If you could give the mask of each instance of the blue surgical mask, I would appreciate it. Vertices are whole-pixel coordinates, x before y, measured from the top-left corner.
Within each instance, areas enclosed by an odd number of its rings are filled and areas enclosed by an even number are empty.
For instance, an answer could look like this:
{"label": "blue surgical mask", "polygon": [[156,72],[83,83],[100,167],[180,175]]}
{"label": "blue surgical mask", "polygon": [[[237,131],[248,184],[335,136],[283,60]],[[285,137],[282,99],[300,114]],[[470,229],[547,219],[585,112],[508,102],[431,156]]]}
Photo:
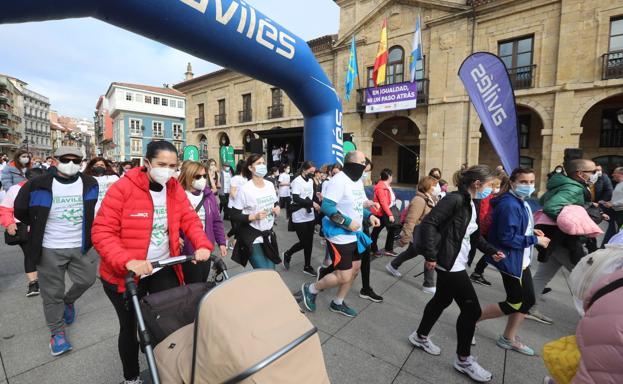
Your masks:
{"label": "blue surgical mask", "polygon": [[255,170],[254,174],[259,177],[264,177],[267,173],[267,166],[264,164],[259,164],[255,166]]}
{"label": "blue surgical mask", "polygon": [[493,189],[491,187],[487,187],[482,191],[477,191],[476,195],[476,199],[484,199],[490,195],[492,193]]}
{"label": "blue surgical mask", "polygon": [[535,191],[535,187],[532,185],[518,185],[514,188],[515,193],[518,197],[525,198],[523,199],[530,197]]}

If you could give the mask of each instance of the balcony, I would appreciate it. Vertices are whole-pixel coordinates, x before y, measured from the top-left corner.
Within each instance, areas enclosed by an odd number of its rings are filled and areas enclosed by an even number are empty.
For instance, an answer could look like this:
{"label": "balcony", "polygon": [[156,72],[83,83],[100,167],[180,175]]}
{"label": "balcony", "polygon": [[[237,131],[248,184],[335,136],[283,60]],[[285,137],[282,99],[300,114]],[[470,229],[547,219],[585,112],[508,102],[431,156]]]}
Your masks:
{"label": "balcony", "polygon": [[9,81],[7,80],[3,78],[4,79],[0,79],[0,89],[6,89],[8,86],[7,82]]}
{"label": "balcony", "polygon": [[8,118],[8,117],[10,114],[9,110],[2,108],[0,108],[0,117]]}
{"label": "balcony", "polygon": [[252,109],[245,109],[241,111],[239,111],[239,123],[244,123],[252,121]]}
{"label": "balcony", "polygon": [[283,104],[275,104],[273,105],[268,107],[267,110],[267,119],[271,119],[282,118],[284,114],[284,108]]}
{"label": "balcony", "polygon": [[619,50],[606,53],[607,54],[602,55],[602,79],[604,80],[618,78],[623,78],[623,50]]}
{"label": "balcony", "polygon": [[0,93],[0,103],[8,104],[9,102],[9,95]]}
{"label": "balcony", "polygon": [[0,123],[0,132],[7,132],[12,128],[7,124],[9,123],[1,122]]}
{"label": "balcony", "polygon": [[533,82],[534,76],[536,69],[536,64],[532,64],[534,65],[511,68],[508,69],[508,73],[514,90],[523,89],[528,89],[534,87]]}
{"label": "balcony", "polygon": [[[417,88],[418,92],[417,97],[417,105],[428,105],[428,99],[429,79],[419,79],[415,81]],[[357,112],[361,113],[365,113],[366,108],[365,95],[365,90],[368,88],[357,89]],[[399,85],[407,82],[401,83],[396,83],[393,85]]]}
{"label": "balcony", "polygon": [[224,125],[226,125],[226,114],[216,114],[215,117],[215,126]]}
{"label": "balcony", "polygon": [[205,127],[205,119],[202,117],[198,118],[195,118],[195,128],[201,128]]}

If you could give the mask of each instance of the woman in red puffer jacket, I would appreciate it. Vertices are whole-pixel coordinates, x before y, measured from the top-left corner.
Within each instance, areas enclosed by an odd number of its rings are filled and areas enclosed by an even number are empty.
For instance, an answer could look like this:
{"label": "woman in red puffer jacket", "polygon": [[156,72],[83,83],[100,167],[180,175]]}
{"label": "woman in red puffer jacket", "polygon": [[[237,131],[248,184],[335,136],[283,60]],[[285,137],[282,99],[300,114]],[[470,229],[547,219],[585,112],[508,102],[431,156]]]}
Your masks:
{"label": "woman in red puffer jacket", "polygon": [[130,270],[140,277],[138,287],[139,295],[161,291],[181,285],[184,281],[181,266],[167,267],[153,272],[151,262],[162,260],[180,254],[180,229],[196,249],[195,258],[199,261],[207,260],[213,247],[204,231],[199,217],[191,206],[184,190],[173,176],[177,167],[177,151],[171,143],[158,140],[147,145],[146,167],[135,168],[126,173],[124,177],[111,186],[104,198],[92,228],[92,241],[101,258],[100,273],[104,291],[114,306],[120,322],[119,347],[126,382],[135,382],[139,377],[138,346],[135,315],[126,304],[124,278]]}

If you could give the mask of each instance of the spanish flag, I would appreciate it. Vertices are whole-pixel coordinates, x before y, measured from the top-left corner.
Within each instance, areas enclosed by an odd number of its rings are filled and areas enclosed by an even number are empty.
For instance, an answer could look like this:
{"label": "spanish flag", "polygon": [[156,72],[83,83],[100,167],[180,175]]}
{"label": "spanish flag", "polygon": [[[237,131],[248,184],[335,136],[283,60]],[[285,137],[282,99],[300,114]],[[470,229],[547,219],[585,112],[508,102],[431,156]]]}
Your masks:
{"label": "spanish flag", "polygon": [[387,33],[387,19],[384,19],[381,31],[381,36],[374,66],[373,74],[373,78],[375,87],[385,83],[386,79],[386,67],[388,60]]}

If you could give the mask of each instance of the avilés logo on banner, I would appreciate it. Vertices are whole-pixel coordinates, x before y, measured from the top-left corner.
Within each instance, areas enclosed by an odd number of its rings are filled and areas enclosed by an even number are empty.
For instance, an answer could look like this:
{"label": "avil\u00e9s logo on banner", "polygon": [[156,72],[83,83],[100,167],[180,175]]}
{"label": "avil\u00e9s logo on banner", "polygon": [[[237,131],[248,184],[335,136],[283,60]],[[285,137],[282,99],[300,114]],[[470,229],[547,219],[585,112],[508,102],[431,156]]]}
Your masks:
{"label": "avil\u00e9s logo on banner", "polygon": [[517,118],[515,100],[513,90],[507,70],[500,58],[493,54],[486,52],[477,52],[465,59],[459,70],[459,75],[461,79],[496,152],[500,158],[506,172],[510,174],[513,170],[519,166],[519,136],[517,128]]}

